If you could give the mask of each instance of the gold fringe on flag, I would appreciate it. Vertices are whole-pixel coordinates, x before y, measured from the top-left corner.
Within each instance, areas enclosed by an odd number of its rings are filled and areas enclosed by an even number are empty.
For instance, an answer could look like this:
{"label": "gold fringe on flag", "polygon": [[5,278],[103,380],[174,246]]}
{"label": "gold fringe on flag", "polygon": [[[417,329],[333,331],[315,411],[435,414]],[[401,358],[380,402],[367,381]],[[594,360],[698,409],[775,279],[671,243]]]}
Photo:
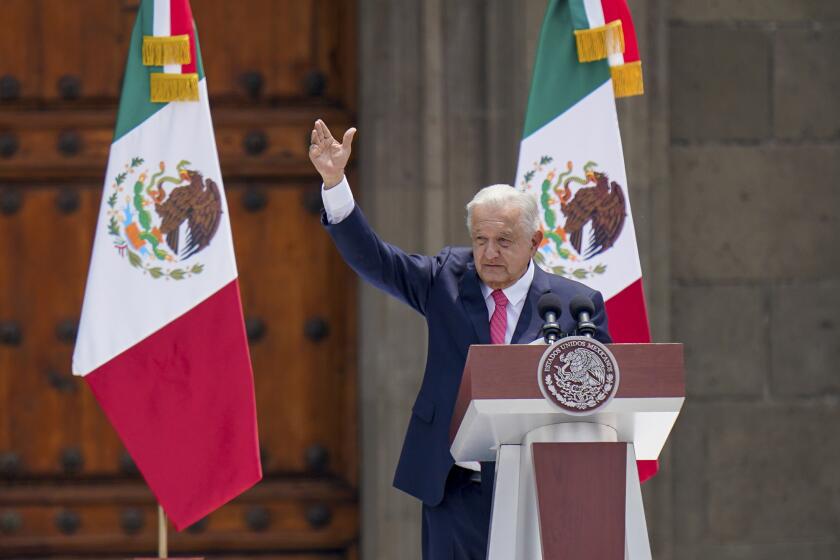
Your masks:
{"label": "gold fringe on flag", "polygon": [[150,76],[150,88],[151,92],[150,101],[158,103],[176,101],[199,101],[198,84],[198,75],[195,73],[181,74],[171,73],[152,73]]}
{"label": "gold fringe on flag", "polygon": [[615,20],[603,26],[582,30],[575,30],[574,34],[576,39],[579,62],[590,62],[605,59],[611,54],[623,53],[625,49],[624,37],[621,20]]}
{"label": "gold fringe on flag", "polygon": [[621,65],[610,67],[615,96],[616,98],[643,95],[644,91],[643,75],[642,71],[641,60]]}
{"label": "gold fringe on flag", "polygon": [[160,66],[174,64],[189,64],[191,56],[189,41],[189,36],[185,34],[184,35],[166,36],[144,36],[143,41],[142,52],[143,64],[146,66]]}

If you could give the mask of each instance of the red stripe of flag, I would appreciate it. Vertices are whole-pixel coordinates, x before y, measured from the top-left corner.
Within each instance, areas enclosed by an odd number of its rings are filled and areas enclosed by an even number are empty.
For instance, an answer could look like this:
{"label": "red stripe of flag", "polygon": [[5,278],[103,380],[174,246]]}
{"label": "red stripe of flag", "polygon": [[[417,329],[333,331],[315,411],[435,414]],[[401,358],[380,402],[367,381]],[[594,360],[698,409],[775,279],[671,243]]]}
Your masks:
{"label": "red stripe of flag", "polygon": [[645,300],[641,277],[605,302],[606,309],[609,320],[609,330],[614,343],[649,343],[651,339],[647,316]]}
{"label": "red stripe of flag", "polygon": [[[617,343],[649,343],[651,339],[642,282],[641,277],[623,290],[605,302],[609,323],[609,328],[612,339]],[[637,465],[640,481],[644,482],[654,476],[659,471],[658,460],[638,460]]]}
{"label": "red stripe of flag", "polygon": [[152,491],[178,530],[186,528],[258,482],[261,476],[253,379],[239,295],[238,281],[234,280],[194,308],[85,376],[86,381]]}
{"label": "red stripe of flag", "polygon": [[636,34],[633,21],[626,0],[602,0],[602,6],[605,22],[609,23],[616,20],[621,20],[622,24],[622,31],[624,36],[625,50],[623,54],[625,63],[630,63],[640,60]]}
{"label": "red stripe of flag", "polygon": [[170,16],[171,36],[188,34],[190,46],[190,63],[182,65],[182,73],[196,73],[196,46],[194,22],[190,5],[189,0],[170,0]]}

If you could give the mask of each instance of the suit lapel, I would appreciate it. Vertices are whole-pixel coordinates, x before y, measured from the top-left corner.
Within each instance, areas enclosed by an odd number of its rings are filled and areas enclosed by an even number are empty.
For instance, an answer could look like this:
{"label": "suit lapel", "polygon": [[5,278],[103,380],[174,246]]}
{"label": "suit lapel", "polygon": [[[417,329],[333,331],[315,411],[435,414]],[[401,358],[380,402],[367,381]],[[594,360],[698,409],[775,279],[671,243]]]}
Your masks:
{"label": "suit lapel", "polygon": [[537,304],[540,297],[545,293],[550,291],[549,275],[535,264],[534,276],[524,305],[511,341],[512,344],[525,343],[529,343],[536,339],[539,335],[542,327],[542,320],[537,310]]}
{"label": "suit lapel", "polygon": [[480,344],[490,344],[490,337],[488,313],[481,290],[479,278],[475,269],[474,263],[469,263],[464,274],[461,279],[459,287],[460,299],[473,325]]}

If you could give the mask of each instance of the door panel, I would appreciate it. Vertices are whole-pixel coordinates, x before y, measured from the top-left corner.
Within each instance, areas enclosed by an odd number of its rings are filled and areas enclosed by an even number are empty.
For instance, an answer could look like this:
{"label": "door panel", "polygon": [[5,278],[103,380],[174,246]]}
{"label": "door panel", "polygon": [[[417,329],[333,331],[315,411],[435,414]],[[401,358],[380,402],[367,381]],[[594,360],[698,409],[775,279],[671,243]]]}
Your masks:
{"label": "door panel", "polygon": [[[356,405],[355,280],[319,223],[320,187],[307,156],[309,130],[319,116],[343,130],[355,121],[355,2],[344,0],[253,0],[243,4],[220,0],[192,0],[207,73],[217,142],[228,200],[256,386],[264,481],[193,528],[170,538],[173,551],[260,558],[357,558],[358,530]],[[139,0],[3,0],[0,69],[0,516],[5,531],[0,539],[0,555],[54,556],[150,554],[154,545],[156,506],[131,460],[82,379],[71,376],[71,359],[130,34]]]}

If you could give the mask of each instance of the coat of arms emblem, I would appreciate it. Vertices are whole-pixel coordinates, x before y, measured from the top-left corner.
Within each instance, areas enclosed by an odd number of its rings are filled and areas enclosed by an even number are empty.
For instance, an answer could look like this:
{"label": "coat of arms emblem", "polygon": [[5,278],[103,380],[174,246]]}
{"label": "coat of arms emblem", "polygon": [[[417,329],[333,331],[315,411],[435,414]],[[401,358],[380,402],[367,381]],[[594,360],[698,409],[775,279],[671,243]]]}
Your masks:
{"label": "coat of arms emblem", "polygon": [[538,263],[558,275],[583,280],[606,272],[607,266],[596,258],[612,247],[621,235],[627,214],[626,198],[621,186],[604,171],[598,170],[597,162],[589,161],[583,165],[583,177],[575,175],[573,162],[568,161],[563,172],[558,171],[553,157],[544,154],[525,174],[520,184],[520,190],[537,194],[542,213],[544,239],[535,257]]}
{"label": "coat of arms emblem", "polygon": [[616,393],[619,381],[619,372],[617,362],[608,347],[589,337],[573,336],[559,340],[548,347],[540,360],[538,371],[538,382],[542,393],[547,400],[568,414],[589,414],[604,406]]}
{"label": "coat of arms emblem", "polygon": [[200,171],[190,168],[191,163],[183,159],[175,167],[174,173],[167,174],[166,162],[160,162],[154,175],[144,168],[144,158],[134,157],[114,179],[106,202],[108,206],[108,232],[119,255],[127,259],[131,266],[141,270],[152,278],[182,280],[203,271],[203,264],[196,262],[184,262],[209,246],[219,227],[222,213],[221,193],[215,180],[204,177]]}

